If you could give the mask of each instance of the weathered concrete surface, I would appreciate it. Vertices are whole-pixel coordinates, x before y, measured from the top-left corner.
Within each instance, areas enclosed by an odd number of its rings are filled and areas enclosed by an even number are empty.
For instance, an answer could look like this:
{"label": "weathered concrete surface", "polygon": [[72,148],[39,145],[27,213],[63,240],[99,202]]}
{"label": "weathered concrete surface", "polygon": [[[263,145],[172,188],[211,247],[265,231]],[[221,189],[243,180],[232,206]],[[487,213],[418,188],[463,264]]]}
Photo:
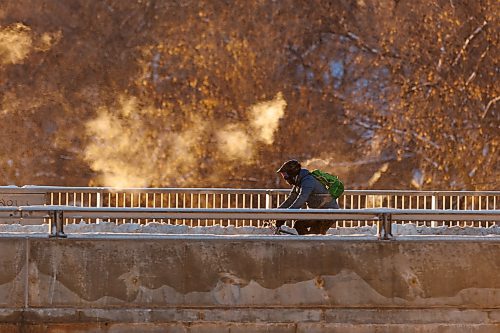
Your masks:
{"label": "weathered concrete surface", "polygon": [[25,300],[26,270],[27,254],[28,240],[22,239],[6,238],[0,240],[0,309],[7,309],[11,308],[15,309],[24,306]]}
{"label": "weathered concrete surface", "polygon": [[500,332],[500,239],[466,240],[454,239],[382,241],[328,239],[323,237],[219,236],[104,237],[63,239],[0,237],[0,332],[281,332]]}

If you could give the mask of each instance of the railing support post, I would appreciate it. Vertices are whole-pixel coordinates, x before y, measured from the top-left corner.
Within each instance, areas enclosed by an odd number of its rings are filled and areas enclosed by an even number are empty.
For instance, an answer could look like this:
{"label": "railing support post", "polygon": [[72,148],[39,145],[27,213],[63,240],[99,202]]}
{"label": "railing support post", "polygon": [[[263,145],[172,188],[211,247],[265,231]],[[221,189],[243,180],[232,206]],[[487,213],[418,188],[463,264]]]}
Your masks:
{"label": "railing support post", "polygon": [[56,210],[51,212],[51,223],[49,227],[49,237],[52,238],[65,238],[67,237],[64,233],[63,229],[64,219],[63,211],[58,211]]}
{"label": "railing support post", "polygon": [[377,228],[377,236],[379,240],[388,240],[392,238],[393,237],[392,232],[392,214],[388,213],[382,213],[378,215]]}
{"label": "railing support post", "polygon": [[[434,210],[436,209],[437,201],[436,194],[433,194],[431,200],[431,209]],[[435,228],[435,227],[439,226],[437,224],[437,221],[431,221],[431,227]]]}
{"label": "railing support post", "polygon": [[266,209],[270,209],[271,207],[271,191],[266,191],[266,195],[265,206]]}
{"label": "railing support post", "polygon": [[[102,207],[102,202],[101,200],[102,194],[99,190],[96,194],[96,207]],[[100,219],[96,219],[96,224],[101,224],[99,223],[103,221]]]}

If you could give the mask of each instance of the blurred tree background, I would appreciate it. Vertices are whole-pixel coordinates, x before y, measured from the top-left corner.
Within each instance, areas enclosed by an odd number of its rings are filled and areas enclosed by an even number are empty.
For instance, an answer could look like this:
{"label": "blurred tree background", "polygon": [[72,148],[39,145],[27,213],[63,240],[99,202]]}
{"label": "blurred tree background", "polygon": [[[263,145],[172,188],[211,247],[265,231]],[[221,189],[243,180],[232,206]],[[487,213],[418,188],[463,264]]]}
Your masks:
{"label": "blurred tree background", "polygon": [[31,184],[85,186],[238,187],[250,188],[283,187],[274,172],[285,159],[297,158],[310,168],[318,167],[339,175],[350,189],[498,189],[500,178],[498,157],[500,133],[499,96],[499,29],[500,3],[495,0],[466,1],[452,0],[365,0],[307,1],[287,0],[133,1],[111,0],[0,0],[0,184]]}

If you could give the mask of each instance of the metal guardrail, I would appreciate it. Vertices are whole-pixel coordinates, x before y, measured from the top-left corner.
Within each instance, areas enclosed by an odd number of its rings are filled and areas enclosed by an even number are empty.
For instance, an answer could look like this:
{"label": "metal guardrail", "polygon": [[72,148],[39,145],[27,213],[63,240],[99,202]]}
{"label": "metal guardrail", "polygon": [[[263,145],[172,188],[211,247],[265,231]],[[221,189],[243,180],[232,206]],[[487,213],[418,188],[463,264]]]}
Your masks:
{"label": "metal guardrail", "polygon": [[380,239],[388,239],[392,234],[392,222],[408,220],[439,221],[491,221],[500,222],[500,210],[465,211],[453,210],[407,210],[380,208],[376,209],[316,209],[312,210],[292,209],[241,209],[153,208],[130,207],[126,208],[102,207],[41,206],[22,206],[20,207],[0,207],[0,218],[4,217],[25,219],[36,218],[47,218],[51,220],[49,233],[51,237],[65,237],[63,229],[65,219],[155,219],[162,220],[175,219],[223,219],[296,220],[357,220],[374,221],[377,225],[378,234]]}
{"label": "metal guardrail", "polygon": [[[0,186],[0,206],[20,206],[45,204],[51,206],[126,208],[140,207],[145,208],[210,209],[269,209],[278,207],[288,194],[289,189],[239,189],[217,188],[129,188],[121,189],[104,187],[15,186]],[[500,191],[418,191],[396,190],[346,190],[338,201],[341,209],[358,209],[383,208],[404,209],[477,211],[498,209],[497,203],[500,198]],[[180,219],[171,218],[160,222],[176,224],[187,224],[193,226],[213,225],[262,226],[262,220],[258,219]],[[411,222],[420,225],[437,226],[441,225],[476,226],[488,227],[498,222],[492,221],[460,221],[420,220],[411,219],[398,222],[403,223]],[[369,220],[337,219],[333,227],[344,227],[370,225]],[[65,223],[76,222],[80,220],[66,218]],[[146,222],[152,219],[137,219],[139,223]],[[87,222],[91,223],[99,220],[87,218]],[[126,220],[114,219],[117,224]],[[44,223],[43,218],[37,223]]]}

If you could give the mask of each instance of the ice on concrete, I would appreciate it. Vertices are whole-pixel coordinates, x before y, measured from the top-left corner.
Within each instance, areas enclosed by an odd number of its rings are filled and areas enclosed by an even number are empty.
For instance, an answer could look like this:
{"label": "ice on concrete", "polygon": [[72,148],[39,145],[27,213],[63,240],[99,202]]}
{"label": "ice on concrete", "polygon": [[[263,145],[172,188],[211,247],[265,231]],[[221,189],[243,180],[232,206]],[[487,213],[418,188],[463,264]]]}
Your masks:
{"label": "ice on concrete", "polygon": [[[113,222],[104,222],[88,224],[82,221],[81,223],[69,224],[64,226],[64,233],[69,234],[108,233],[127,234],[173,234],[184,235],[188,234],[201,235],[272,235],[273,231],[269,228],[244,226],[246,227],[224,226],[219,225],[202,227],[191,227],[184,225],[176,225],[154,222],[145,224],[131,223],[116,224]],[[450,227],[443,226],[437,227],[432,227],[418,226],[409,222],[408,224],[392,224],[392,232],[393,236],[432,235],[480,236],[485,235],[500,235],[500,225],[494,225],[488,228],[482,227],[460,227],[456,226]],[[0,224],[0,234],[5,233],[36,234],[49,232],[49,224],[35,225],[5,224]],[[328,235],[339,236],[374,236],[377,232],[376,226],[359,226],[361,227],[332,228],[328,231]],[[285,226],[282,228],[292,233],[296,230]]]}
{"label": "ice on concrete", "polygon": [[10,224],[0,224],[0,233],[48,233],[49,229],[48,224],[34,225],[30,225]]}

